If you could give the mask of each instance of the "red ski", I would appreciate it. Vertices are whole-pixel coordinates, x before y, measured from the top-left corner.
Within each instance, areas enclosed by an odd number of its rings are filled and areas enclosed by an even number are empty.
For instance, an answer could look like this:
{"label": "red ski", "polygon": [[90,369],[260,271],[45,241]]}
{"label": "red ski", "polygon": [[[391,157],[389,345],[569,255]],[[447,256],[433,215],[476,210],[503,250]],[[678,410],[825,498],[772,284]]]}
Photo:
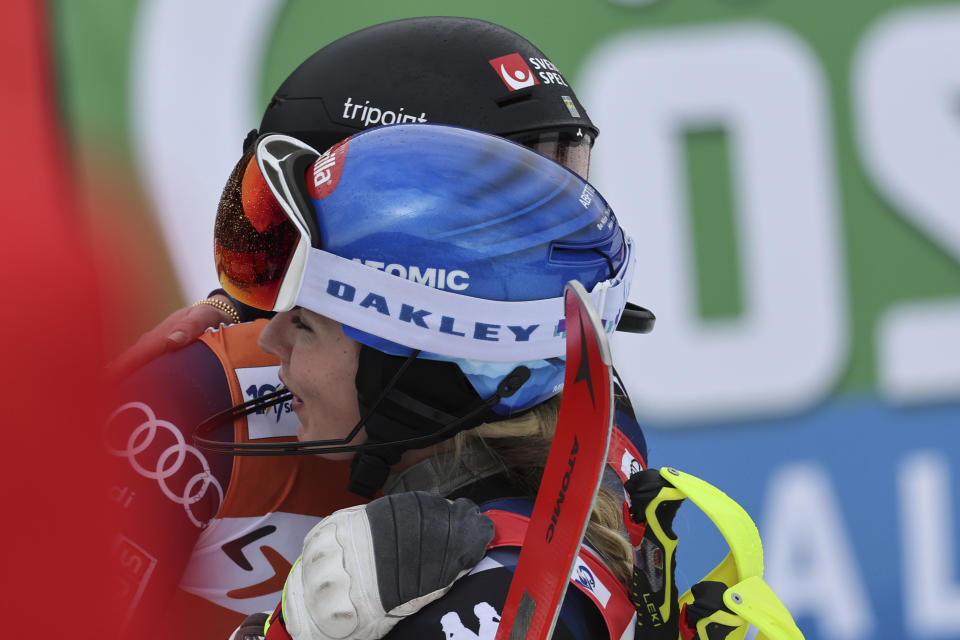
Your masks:
{"label": "red ski", "polygon": [[609,346],[598,314],[580,282],[570,281],[565,290],[566,343],[566,370],[563,394],[557,427],[495,640],[545,639],[551,636],[599,487],[607,454],[613,418],[613,379]]}

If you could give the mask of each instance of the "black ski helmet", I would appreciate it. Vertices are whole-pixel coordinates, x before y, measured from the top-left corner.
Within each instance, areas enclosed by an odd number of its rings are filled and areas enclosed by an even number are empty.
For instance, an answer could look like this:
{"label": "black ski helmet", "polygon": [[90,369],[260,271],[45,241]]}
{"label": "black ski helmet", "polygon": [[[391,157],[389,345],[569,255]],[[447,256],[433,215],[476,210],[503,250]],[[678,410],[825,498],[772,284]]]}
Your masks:
{"label": "black ski helmet", "polygon": [[598,132],[567,81],[545,54],[523,37],[502,26],[476,19],[455,17],[422,17],[386,22],[346,35],[317,51],[288,76],[275,93],[264,114],[259,133],[284,133],[322,150],[359,131],[376,125],[406,122],[432,122],[466,127],[511,138],[550,155],[559,155],[540,145],[558,141],[558,136],[571,145],[591,144]]}

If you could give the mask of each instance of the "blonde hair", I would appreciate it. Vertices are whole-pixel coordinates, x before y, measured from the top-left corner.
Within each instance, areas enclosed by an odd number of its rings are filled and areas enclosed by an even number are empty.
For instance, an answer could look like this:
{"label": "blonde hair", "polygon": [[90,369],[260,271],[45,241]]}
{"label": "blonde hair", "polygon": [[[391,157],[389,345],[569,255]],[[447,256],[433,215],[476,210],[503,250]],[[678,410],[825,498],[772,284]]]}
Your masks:
{"label": "blonde hair", "polygon": [[[536,495],[557,422],[560,400],[558,396],[535,407],[518,417],[496,422],[483,424],[473,429],[458,434],[453,438],[457,460],[465,451],[480,446],[496,456],[513,482],[532,496]],[[632,548],[623,533],[622,499],[607,488],[601,487],[592,511],[585,536],[586,541],[600,556],[606,565],[626,588],[630,587],[633,567]]]}

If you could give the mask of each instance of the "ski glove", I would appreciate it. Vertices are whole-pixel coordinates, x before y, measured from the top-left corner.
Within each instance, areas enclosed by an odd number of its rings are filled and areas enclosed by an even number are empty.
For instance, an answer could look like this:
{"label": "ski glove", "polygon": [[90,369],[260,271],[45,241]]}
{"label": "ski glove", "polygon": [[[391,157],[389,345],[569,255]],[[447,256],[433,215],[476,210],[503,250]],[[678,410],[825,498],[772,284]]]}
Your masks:
{"label": "ski glove", "polygon": [[736,616],[723,602],[723,594],[728,589],[724,583],[715,581],[703,581],[696,584],[691,588],[691,592],[694,597],[694,601],[685,607],[680,623],[680,636],[682,640],[724,640],[731,633],[746,624]]}
{"label": "ski glove", "polygon": [[425,492],[408,492],[379,498],[366,505],[339,510],[315,526],[306,536],[301,557],[294,565],[285,583],[282,610],[287,632],[295,640],[371,640],[381,638],[401,620],[442,596],[483,558],[494,533],[494,524],[469,500],[461,498],[453,502]]}
{"label": "ski glove", "polygon": [[636,636],[648,640],[677,640],[679,619],[678,592],[675,580],[675,557],[677,538],[672,529],[673,518],[686,496],[662,477],[657,469],[648,469],[632,474],[624,486],[630,498],[630,514],[634,522],[646,525],[640,544],[636,549],[631,598],[637,610]]}

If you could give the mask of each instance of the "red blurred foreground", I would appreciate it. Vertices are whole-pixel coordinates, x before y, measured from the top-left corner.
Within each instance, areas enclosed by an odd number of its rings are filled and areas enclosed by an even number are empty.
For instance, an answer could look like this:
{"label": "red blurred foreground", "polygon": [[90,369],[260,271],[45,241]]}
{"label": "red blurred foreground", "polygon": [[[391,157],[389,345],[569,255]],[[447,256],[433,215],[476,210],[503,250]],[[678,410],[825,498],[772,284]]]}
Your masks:
{"label": "red blurred foreground", "polygon": [[9,605],[1,634],[13,638],[110,638],[122,613],[106,603],[123,587],[108,561],[112,535],[107,516],[104,452],[100,443],[101,339],[103,332],[99,311],[103,294],[96,283],[95,260],[80,215],[60,129],[50,70],[49,31],[44,3],[31,0],[8,0],[0,11],[0,59],[4,60],[0,117],[4,130],[1,165],[3,214],[0,247],[4,303],[0,327],[5,344],[1,378],[7,401],[3,420],[2,475],[5,521],[3,525],[3,598]]}

